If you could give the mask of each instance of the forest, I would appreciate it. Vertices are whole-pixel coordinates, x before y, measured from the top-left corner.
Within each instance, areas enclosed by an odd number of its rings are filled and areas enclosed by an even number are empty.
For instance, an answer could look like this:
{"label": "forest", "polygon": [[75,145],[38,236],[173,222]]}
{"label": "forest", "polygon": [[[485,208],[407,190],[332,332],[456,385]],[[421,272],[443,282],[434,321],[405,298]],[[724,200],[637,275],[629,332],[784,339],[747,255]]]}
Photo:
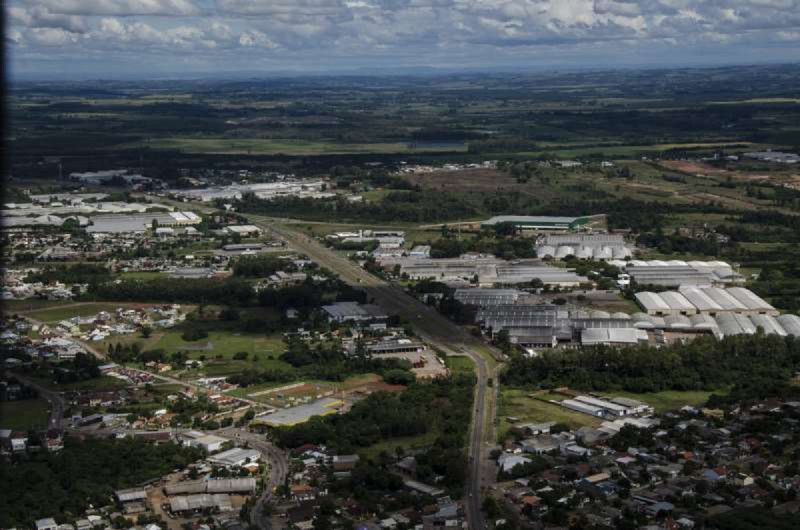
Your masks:
{"label": "forest", "polygon": [[430,448],[423,454],[417,456],[417,470],[420,480],[431,480],[434,475],[443,475],[445,487],[458,489],[463,486],[466,469],[464,450],[470,418],[473,387],[476,381],[472,374],[459,373],[448,378],[410,384],[402,393],[377,392],[356,403],[347,414],[313,418],[307,423],[291,427],[277,429],[273,435],[279,445],[289,448],[297,447],[305,443],[324,444],[341,454],[346,454],[392,438],[425,435],[432,432],[437,435]]}
{"label": "forest", "polygon": [[[33,453],[11,465],[0,465],[0,483],[4,484],[3,493],[0,497],[0,524],[3,528],[30,527],[35,519],[52,516],[60,523],[75,520],[90,504],[98,507],[113,503],[112,495],[114,490],[132,487],[160,477],[175,468],[182,468],[202,457],[202,451],[171,443],[155,445],[133,438],[115,440],[93,439],[82,440],[66,436],[64,450],[57,453],[42,451]],[[26,487],[14,487],[22,484]]]}
{"label": "forest", "polygon": [[794,337],[780,337],[760,332],[751,336],[733,336],[717,340],[711,337],[702,337],[684,344],[680,343],[658,348],[642,346],[620,348],[601,346],[579,350],[564,350],[545,352],[538,356],[530,358],[515,355],[502,377],[503,383],[513,386],[537,388],[551,388],[566,386],[584,390],[603,391],[621,390],[640,393],[667,390],[708,390],[728,395],[729,399],[766,397],[772,395],[792,395],[800,389],[790,385],[790,380],[800,368],[800,340]]}

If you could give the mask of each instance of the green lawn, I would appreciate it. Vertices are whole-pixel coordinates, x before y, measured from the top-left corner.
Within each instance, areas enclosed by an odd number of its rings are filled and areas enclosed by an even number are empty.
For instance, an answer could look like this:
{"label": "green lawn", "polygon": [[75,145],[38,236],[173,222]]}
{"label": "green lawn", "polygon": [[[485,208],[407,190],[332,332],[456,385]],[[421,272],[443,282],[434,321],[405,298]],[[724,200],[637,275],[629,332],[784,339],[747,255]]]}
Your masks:
{"label": "green lawn", "polygon": [[651,393],[638,394],[626,392],[616,392],[603,393],[609,397],[626,397],[646,402],[654,408],[657,413],[678,409],[686,405],[695,406],[701,406],[707,401],[712,392],[706,391],[666,391]]}
{"label": "green lawn", "polygon": [[465,356],[449,356],[445,358],[445,362],[447,366],[453,373],[461,371],[472,372],[476,371],[475,370],[475,366],[471,359]]}
{"label": "green lawn", "polygon": [[10,401],[0,401],[0,428],[4,428],[23,431],[33,429],[46,428],[48,425],[50,405],[45,399],[33,399],[32,400]]}
{"label": "green lawn", "polygon": [[[251,334],[217,330],[208,332],[208,337],[195,341],[186,341],[181,338],[182,331],[178,330],[155,333],[144,343],[142,350],[162,349],[168,354],[185,350],[191,360],[205,358],[204,367],[186,373],[196,375],[197,371],[209,376],[223,376],[250,370],[289,369],[290,365],[277,359],[285,351],[285,343],[280,335],[267,336],[262,334]],[[248,356],[247,360],[233,360],[233,356],[239,352],[246,352]],[[256,361],[252,360],[253,353],[257,356]]]}

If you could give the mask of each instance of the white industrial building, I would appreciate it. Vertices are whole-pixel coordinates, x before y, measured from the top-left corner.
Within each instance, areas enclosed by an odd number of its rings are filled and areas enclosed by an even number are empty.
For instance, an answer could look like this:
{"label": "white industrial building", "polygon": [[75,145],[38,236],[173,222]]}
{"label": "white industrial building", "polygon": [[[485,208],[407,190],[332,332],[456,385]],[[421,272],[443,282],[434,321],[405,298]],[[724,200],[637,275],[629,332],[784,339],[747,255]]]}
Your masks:
{"label": "white industrial building", "polygon": [[203,449],[209,453],[215,452],[221,449],[223,444],[229,441],[228,439],[217,436],[204,433],[200,431],[188,431],[180,435],[180,437],[184,445]]}
{"label": "white industrial building", "polygon": [[207,458],[207,461],[212,464],[227,467],[240,467],[248,463],[256,462],[261,459],[261,452],[255,449],[246,449],[237,447],[218,453]]}
{"label": "white industrial building", "polygon": [[626,245],[622,235],[606,234],[552,234],[540,237],[537,243],[537,258],[563,259],[570,255],[580,259],[590,259],[607,261],[612,259],[623,260],[632,257],[632,250]]}
{"label": "white industrial building", "polygon": [[677,291],[668,291],[659,293],[649,292],[640,292],[635,295],[637,302],[648,315],[656,316],[706,314],[713,316],[728,312],[746,315],[767,315],[778,316],[778,312],[773,306],[748,289],[737,287],[725,289],[714,287],[685,287]]}
{"label": "white industrial building", "polygon": [[356,302],[336,302],[336,303],[322,306],[322,310],[327,313],[329,320],[338,322],[355,321],[384,320],[388,318],[387,313],[377,306],[372,304],[360,304]]}

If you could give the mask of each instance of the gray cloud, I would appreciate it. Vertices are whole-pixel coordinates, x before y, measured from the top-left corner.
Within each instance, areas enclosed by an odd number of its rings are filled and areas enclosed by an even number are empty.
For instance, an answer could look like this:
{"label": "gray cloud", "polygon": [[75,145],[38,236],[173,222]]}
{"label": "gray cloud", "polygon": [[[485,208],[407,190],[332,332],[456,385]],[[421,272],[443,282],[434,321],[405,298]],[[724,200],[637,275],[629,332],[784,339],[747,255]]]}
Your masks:
{"label": "gray cloud", "polygon": [[305,59],[324,63],[326,57],[345,57],[371,65],[400,56],[424,63],[450,64],[455,58],[479,60],[488,65],[498,57],[517,63],[540,58],[543,52],[578,58],[580,53],[603,54],[610,63],[632,48],[645,54],[670,48],[677,54],[694,55],[706,48],[721,52],[724,48],[776,45],[793,50],[795,61],[800,43],[800,0],[324,0],[12,0],[6,8],[10,25],[7,37],[13,60],[45,57],[57,48],[61,61],[86,53],[98,61],[113,61],[119,56],[157,56],[160,60],[193,61],[226,67],[234,60],[245,64],[255,60],[295,61]]}

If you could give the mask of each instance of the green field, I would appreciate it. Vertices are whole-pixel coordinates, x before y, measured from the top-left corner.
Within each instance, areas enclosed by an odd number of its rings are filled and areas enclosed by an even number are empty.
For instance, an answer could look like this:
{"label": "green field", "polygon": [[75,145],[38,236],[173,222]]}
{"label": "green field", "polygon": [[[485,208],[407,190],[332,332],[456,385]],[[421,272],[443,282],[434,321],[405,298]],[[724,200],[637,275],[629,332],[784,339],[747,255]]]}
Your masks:
{"label": "green field", "polygon": [[46,377],[38,377],[28,376],[32,380],[49,390],[60,392],[77,391],[98,391],[115,390],[128,387],[130,385],[122,380],[108,376],[102,376],[98,378],[90,379],[73,383],[58,384]]}
{"label": "green field", "polygon": [[[62,320],[78,316],[84,317],[94,315],[102,311],[112,313],[121,307],[131,306],[130,304],[120,303],[81,303],[69,305],[64,305],[63,302],[61,306],[48,309],[37,310],[26,313],[30,318],[47,323],[56,323]],[[143,304],[135,304],[140,306]]]}
{"label": "green field", "polygon": [[[181,338],[182,331],[177,330],[155,333],[144,342],[143,350],[163,349],[167,354],[185,351],[190,359],[205,358],[204,367],[190,371],[191,373],[200,372],[210,376],[223,376],[250,370],[289,369],[291,365],[276,359],[285,349],[285,344],[280,335],[267,336],[260,334],[250,334],[225,331],[210,331],[207,338],[196,341],[186,341]],[[232,357],[238,352],[247,352],[248,360],[233,360]],[[257,361],[252,360],[252,354],[257,354]]]}
{"label": "green field", "polygon": [[506,420],[509,416],[517,418],[519,422],[541,422],[552,421],[569,425],[573,429],[588,425],[593,426],[599,425],[601,420],[588,415],[566,409],[554,404],[541,401],[547,399],[563,400],[567,397],[548,394],[538,395],[538,399],[531,397],[532,393],[522,389],[502,388],[499,395],[498,404],[498,441],[504,440],[511,424]]}
{"label": "green field", "polygon": [[347,154],[372,153],[382,154],[391,153],[404,153],[454,151],[466,151],[466,146],[455,148],[410,148],[408,144],[400,142],[368,143],[344,143],[320,141],[285,139],[240,138],[234,139],[201,137],[169,137],[155,139],[151,142],[134,144],[135,147],[146,147],[162,150],[175,150],[188,153],[240,155],[244,154],[261,155],[271,155],[275,154],[296,155]]}
{"label": "green field", "polygon": [[678,409],[686,405],[695,406],[701,406],[707,401],[712,392],[706,391],[664,391],[652,393],[637,394],[626,392],[615,392],[604,394],[610,397],[626,397],[646,402],[654,408],[657,413]]}
{"label": "green field", "polygon": [[23,431],[24,432],[31,429],[38,429],[47,427],[49,418],[50,405],[45,399],[33,399],[32,400],[10,401],[0,401],[0,428],[4,428]]}
{"label": "green field", "polygon": [[5,300],[0,303],[0,307],[2,307],[3,311],[11,313],[18,312],[26,312],[40,310],[55,307],[68,305],[72,303],[61,300],[26,299],[22,300]]}

